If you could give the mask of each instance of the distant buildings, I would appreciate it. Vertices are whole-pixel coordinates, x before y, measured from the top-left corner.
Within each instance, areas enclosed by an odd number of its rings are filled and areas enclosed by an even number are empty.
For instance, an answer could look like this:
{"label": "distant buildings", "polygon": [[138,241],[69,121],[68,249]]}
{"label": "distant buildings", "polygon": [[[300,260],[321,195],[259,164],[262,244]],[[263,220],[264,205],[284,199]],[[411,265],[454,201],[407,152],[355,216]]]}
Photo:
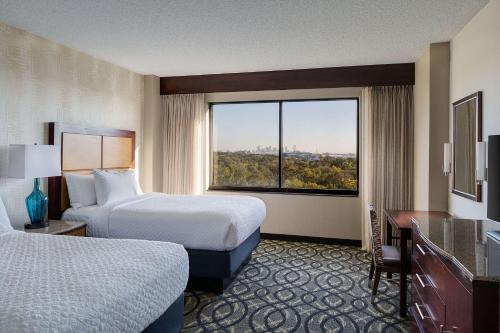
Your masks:
{"label": "distant buildings", "polygon": [[[283,156],[287,156],[300,158],[310,160],[319,160],[321,156],[325,156],[337,158],[356,158],[356,153],[319,153],[317,149],[315,153],[311,152],[302,151],[298,151],[296,145],[293,145],[293,150],[289,150],[288,146],[283,146]],[[258,145],[255,150],[224,151],[228,153],[234,152],[235,153],[253,154],[272,155],[279,155],[279,147],[265,146],[265,147]]]}

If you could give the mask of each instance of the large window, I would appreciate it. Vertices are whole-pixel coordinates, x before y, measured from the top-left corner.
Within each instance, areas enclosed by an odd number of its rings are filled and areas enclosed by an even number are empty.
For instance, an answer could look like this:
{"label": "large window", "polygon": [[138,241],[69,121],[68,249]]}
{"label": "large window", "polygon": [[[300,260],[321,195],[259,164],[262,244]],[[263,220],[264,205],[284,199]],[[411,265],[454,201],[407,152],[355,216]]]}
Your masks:
{"label": "large window", "polygon": [[334,194],[339,195],[358,195],[358,98],[343,99],[288,101],[219,103],[211,103],[211,189]]}

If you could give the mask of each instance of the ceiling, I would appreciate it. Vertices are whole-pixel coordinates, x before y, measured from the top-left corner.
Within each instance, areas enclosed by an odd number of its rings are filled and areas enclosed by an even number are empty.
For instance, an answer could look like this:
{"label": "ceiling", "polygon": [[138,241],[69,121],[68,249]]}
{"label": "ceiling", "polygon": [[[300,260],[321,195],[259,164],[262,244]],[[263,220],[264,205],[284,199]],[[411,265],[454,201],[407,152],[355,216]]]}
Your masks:
{"label": "ceiling", "polygon": [[101,0],[0,0],[0,21],[26,30],[142,74],[152,74],[163,76],[237,72],[413,62],[430,42],[449,41],[489,0],[244,0],[143,0],[139,1]]}

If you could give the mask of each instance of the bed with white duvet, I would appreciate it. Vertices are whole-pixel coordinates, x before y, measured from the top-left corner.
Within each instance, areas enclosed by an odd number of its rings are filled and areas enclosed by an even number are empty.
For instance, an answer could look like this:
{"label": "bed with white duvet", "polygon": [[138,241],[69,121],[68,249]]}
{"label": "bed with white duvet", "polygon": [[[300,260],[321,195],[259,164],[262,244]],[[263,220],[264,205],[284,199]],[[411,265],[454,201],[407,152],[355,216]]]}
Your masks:
{"label": "bed with white duvet", "polygon": [[189,195],[171,195],[160,193],[148,193],[121,200],[102,206],[95,205],[79,208],[71,208],[66,210],[63,215],[64,220],[86,221],[88,236],[110,238],[131,238],[172,242],[181,244],[190,249],[221,251],[229,251],[236,248],[261,226],[266,214],[266,208],[262,201],[256,198],[247,196]]}
{"label": "bed with white duvet", "polygon": [[[0,232],[0,308],[0,332],[145,332],[167,314],[169,318],[164,324],[169,325],[175,322],[177,326],[172,327],[172,331],[178,331],[182,325],[183,294],[188,278],[188,256],[183,247],[176,244],[161,242],[151,242],[136,240],[117,240],[36,234],[30,234],[19,231]],[[175,311],[168,313],[175,306]]]}
{"label": "bed with white duvet", "polygon": [[[266,217],[266,206],[262,200],[249,196],[227,195],[172,195],[161,193],[152,193],[142,194],[132,171],[121,172],[106,170],[95,170],[92,175],[82,175],[67,174],[66,179],[72,208],[66,209],[61,217],[65,220],[82,221],[87,222],[87,235],[93,237],[163,241],[182,244],[188,252],[190,264],[190,286],[194,286],[198,289],[221,291],[226,287],[243,264],[249,260],[252,252],[260,241],[260,226]],[[197,279],[203,279],[203,283],[198,283]]]}

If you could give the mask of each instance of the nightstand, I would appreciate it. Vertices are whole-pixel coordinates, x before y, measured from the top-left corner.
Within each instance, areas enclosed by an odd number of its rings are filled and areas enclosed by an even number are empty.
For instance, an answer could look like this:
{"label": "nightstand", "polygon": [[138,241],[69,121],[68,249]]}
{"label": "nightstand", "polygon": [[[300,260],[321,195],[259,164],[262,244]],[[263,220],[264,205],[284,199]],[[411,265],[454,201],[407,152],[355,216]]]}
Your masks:
{"label": "nightstand", "polygon": [[49,226],[45,228],[35,229],[22,229],[28,233],[36,233],[58,235],[76,236],[85,237],[86,235],[86,223],[82,222],[71,221],[55,220],[49,220],[48,222]]}

